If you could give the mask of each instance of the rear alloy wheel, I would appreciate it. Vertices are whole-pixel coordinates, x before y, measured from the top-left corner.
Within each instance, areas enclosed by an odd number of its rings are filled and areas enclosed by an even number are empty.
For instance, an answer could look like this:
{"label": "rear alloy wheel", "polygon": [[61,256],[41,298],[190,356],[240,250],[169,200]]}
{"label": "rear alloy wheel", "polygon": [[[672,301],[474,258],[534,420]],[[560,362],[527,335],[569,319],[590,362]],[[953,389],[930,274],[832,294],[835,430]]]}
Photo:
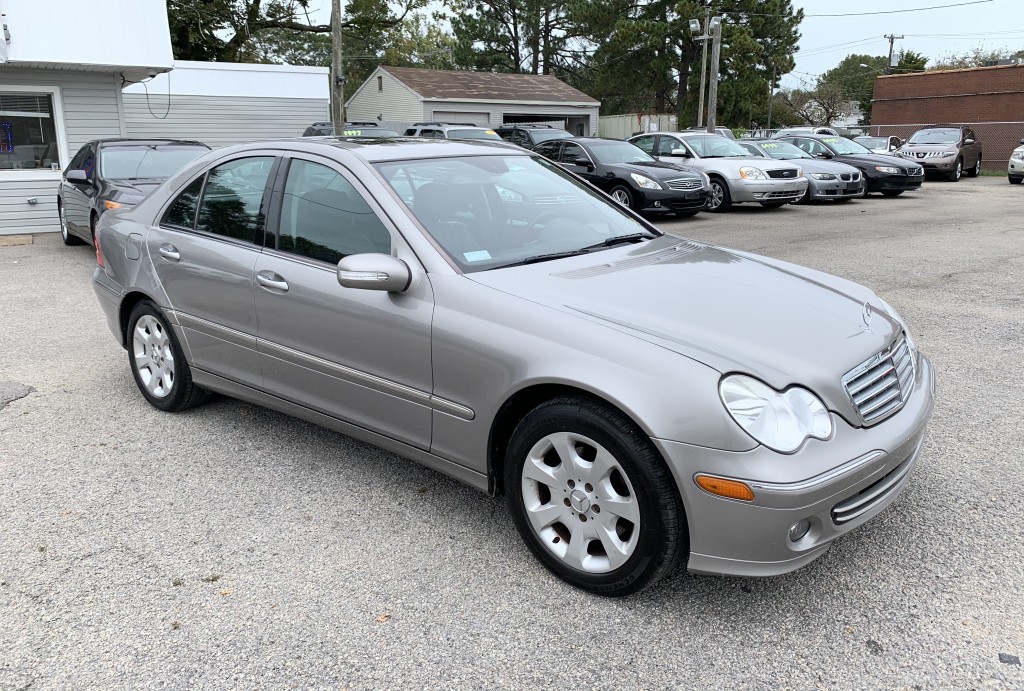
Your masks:
{"label": "rear alloy wheel", "polygon": [[974,178],[979,176],[981,171],[981,165],[982,157],[980,153],[978,157],[974,166],[966,172],[967,176]]}
{"label": "rear alloy wheel", "polygon": [[963,163],[962,159],[958,158],[955,163],[954,169],[948,173],[948,181],[956,182],[960,180],[962,174],[963,168]]}
{"label": "rear alloy wheel", "polygon": [[731,195],[727,184],[719,178],[711,178],[710,184],[711,190],[711,194],[708,201],[707,210],[715,213],[725,212],[731,209],[732,204],[731,199]]}
{"label": "rear alloy wheel", "polygon": [[618,185],[611,189],[609,193],[613,200],[624,207],[635,209],[635,206],[631,192],[626,186]]}
{"label": "rear alloy wheel", "polygon": [[128,319],[127,341],[130,364],[134,378],[142,394],[155,407],[166,412],[177,412],[196,405],[206,398],[206,392],[192,382],[191,372],[175,335],[158,307],[150,300],[143,300],[136,305]]}
{"label": "rear alloy wheel", "polygon": [[588,398],[562,397],[543,404],[528,414],[516,428],[506,454],[505,487],[514,523],[533,554],[552,572],[576,587],[607,596],[623,596],[636,592],[667,574],[688,551],[685,515],[672,477],[650,440],[630,419],[602,403]]}
{"label": "rear alloy wheel", "polygon": [[78,245],[82,244],[82,240],[70,233],[64,209],[62,202],[58,200],[58,211],[62,240],[65,245],[70,246]]}

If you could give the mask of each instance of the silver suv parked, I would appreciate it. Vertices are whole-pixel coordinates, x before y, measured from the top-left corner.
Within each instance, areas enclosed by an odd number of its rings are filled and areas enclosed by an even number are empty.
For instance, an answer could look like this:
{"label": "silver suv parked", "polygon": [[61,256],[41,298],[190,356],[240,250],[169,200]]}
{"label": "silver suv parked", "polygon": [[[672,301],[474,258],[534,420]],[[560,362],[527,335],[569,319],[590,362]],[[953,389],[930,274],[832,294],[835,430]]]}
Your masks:
{"label": "silver suv parked", "polygon": [[923,165],[926,174],[939,174],[954,182],[959,180],[964,172],[970,177],[975,177],[980,174],[982,158],[982,144],[971,128],[965,125],[933,125],[921,129],[914,133],[903,146],[897,150],[896,155]]}
{"label": "silver suv parked", "polygon": [[404,136],[412,136],[443,139],[480,139],[501,141],[501,137],[493,130],[488,127],[480,126],[470,123],[419,122],[404,131]]}
{"label": "silver suv parked", "polygon": [[634,136],[628,140],[646,152],[664,161],[693,167],[708,175],[711,182],[712,195],[706,210],[714,212],[727,212],[735,203],[756,202],[767,208],[776,208],[800,199],[807,191],[808,183],[799,165],[755,156],[734,141],[720,135],[703,132],[664,132]]}

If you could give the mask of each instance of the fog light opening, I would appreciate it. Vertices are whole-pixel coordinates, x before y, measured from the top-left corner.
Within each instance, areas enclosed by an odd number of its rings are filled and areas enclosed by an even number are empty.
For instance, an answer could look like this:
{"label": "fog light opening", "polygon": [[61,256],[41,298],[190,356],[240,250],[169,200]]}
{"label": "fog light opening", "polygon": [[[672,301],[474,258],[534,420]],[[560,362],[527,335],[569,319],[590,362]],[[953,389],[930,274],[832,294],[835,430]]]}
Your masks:
{"label": "fog light opening", "polygon": [[661,202],[659,201],[655,201],[653,205],[654,207],[659,208],[661,207]]}
{"label": "fog light opening", "polygon": [[802,519],[795,523],[789,528],[788,535],[791,542],[797,542],[807,535],[811,526],[810,522],[806,519]]}

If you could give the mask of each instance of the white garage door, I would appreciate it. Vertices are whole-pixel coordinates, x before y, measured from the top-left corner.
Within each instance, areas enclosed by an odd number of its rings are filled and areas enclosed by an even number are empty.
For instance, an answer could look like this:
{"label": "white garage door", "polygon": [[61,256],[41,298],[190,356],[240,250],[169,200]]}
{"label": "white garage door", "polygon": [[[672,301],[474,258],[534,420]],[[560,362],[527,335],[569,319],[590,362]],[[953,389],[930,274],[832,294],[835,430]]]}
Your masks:
{"label": "white garage door", "polygon": [[433,118],[434,121],[445,122],[472,123],[478,126],[485,126],[489,125],[489,113],[458,112],[450,111],[434,111]]}

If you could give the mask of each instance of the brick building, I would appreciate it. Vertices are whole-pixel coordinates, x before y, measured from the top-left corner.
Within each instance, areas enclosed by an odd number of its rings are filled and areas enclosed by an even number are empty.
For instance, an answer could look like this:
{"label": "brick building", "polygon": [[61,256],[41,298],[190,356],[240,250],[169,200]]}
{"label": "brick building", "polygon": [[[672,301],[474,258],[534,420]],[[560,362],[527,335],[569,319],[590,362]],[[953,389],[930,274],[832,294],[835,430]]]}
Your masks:
{"label": "brick building", "polygon": [[1004,169],[1010,153],[1024,136],[1024,65],[1000,66],[879,76],[875,81],[870,133],[884,135],[894,134],[905,138],[921,127],[932,123],[968,124],[973,128],[983,145],[984,168],[993,170]]}

